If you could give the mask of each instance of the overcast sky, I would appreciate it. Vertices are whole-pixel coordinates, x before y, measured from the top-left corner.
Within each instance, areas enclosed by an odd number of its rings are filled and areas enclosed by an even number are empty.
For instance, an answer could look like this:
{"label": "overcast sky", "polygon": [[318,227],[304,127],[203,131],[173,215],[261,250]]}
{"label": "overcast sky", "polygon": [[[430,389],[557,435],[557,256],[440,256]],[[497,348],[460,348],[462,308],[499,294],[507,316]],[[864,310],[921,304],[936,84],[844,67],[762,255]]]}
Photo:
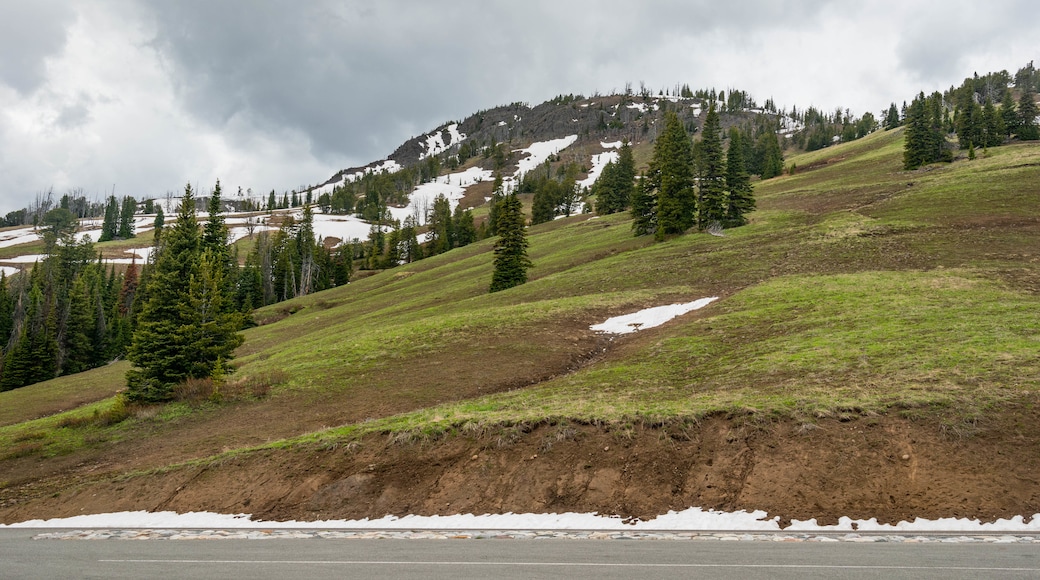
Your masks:
{"label": "overcast sky", "polygon": [[464,1],[180,0],[0,0],[0,214],[25,206],[35,194],[52,188],[59,195],[77,186],[87,193],[158,197],[189,182],[209,188],[218,177],[226,189],[287,190],[324,180],[337,170],[384,158],[406,139],[483,109],[520,100],[536,104],[562,93],[606,93],[644,82],[654,91],[676,85],[747,89],[760,103],[771,96],[779,106],[849,107],[856,115],[909,99],[919,91],[943,90],[975,72],[1014,71],[1040,55],[1037,9],[1033,1],[783,0]]}

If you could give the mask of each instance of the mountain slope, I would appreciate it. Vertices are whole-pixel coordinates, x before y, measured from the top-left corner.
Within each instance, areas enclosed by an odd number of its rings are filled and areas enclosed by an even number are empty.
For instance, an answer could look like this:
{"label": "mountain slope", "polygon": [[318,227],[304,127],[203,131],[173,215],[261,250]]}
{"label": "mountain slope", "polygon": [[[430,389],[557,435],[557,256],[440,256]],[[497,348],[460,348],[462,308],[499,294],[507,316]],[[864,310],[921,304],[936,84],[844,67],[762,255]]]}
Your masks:
{"label": "mountain slope", "polygon": [[[901,170],[902,133],[895,130],[792,159],[797,173],[756,184],[759,207],[748,225],[718,237],[692,233],[659,243],[631,236],[629,216],[578,216],[531,228],[531,282],[505,292],[487,295],[491,258],[489,240],[258,312],[263,325],[247,332],[234,382],[271,385],[267,397],[142,409],[115,426],[90,421],[94,406],[30,421],[26,414],[0,430],[5,486],[0,492],[0,520],[118,509],[209,509],[301,518],[491,510],[532,511],[594,510],[642,517],[692,505],[730,509],[765,509],[784,518],[994,516],[1032,513],[1040,496],[1036,474],[1038,351],[1040,196],[1036,195],[1040,146],[1019,144],[989,149],[989,157],[909,172]],[[588,329],[610,315],[709,296],[720,301],[661,327],[611,339]]]}

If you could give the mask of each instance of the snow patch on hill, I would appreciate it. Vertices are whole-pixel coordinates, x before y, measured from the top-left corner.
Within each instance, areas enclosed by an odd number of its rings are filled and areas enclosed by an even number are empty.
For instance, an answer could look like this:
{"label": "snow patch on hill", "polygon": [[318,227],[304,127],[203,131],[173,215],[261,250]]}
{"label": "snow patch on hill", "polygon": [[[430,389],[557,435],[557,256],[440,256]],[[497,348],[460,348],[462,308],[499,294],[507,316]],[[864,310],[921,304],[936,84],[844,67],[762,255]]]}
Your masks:
{"label": "snow patch on hill", "polygon": [[574,134],[566,137],[540,142],[536,142],[526,148],[514,151],[528,156],[521,158],[517,170],[514,175],[514,179],[539,166],[552,155],[555,155],[578,140],[578,135]]}
{"label": "snow patch on hill", "polygon": [[616,151],[608,151],[591,156],[592,167],[585,179],[576,183],[580,188],[590,188],[599,178],[603,170],[608,163],[617,162],[620,154]]}
{"label": "snow patch on hill", "polygon": [[[420,159],[440,154],[452,146],[462,142],[467,136],[458,131],[458,123],[454,123],[441,130],[439,130],[431,134],[426,137],[426,142],[419,144],[426,150],[420,154]],[[443,136],[444,131],[448,131],[448,142],[444,143]]]}
{"label": "snow patch on hill", "polygon": [[718,299],[718,297],[708,297],[687,303],[667,305],[644,309],[630,314],[614,317],[599,324],[590,326],[590,330],[614,334],[625,334],[659,326],[678,316],[703,307]]}
{"label": "snow patch on hill", "polygon": [[430,210],[432,210],[434,201],[438,195],[443,195],[448,199],[452,212],[465,194],[466,188],[477,183],[493,178],[493,172],[476,167],[472,167],[467,170],[446,175],[437,178],[433,181],[417,186],[409,196],[409,204],[402,208],[388,208],[393,218],[401,221],[410,216],[416,219],[418,225],[424,225]]}

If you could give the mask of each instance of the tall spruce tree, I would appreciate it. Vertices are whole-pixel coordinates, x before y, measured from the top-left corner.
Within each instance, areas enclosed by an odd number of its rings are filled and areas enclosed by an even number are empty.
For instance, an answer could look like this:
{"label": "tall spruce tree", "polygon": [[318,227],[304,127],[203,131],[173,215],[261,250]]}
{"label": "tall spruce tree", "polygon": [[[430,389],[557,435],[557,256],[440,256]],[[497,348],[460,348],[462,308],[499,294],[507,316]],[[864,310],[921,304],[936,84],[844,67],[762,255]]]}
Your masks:
{"label": "tall spruce tree", "polygon": [[693,161],[692,145],[682,123],[673,111],[666,114],[664,130],[655,143],[654,152],[644,179],[644,186],[653,192],[656,199],[656,225],[655,236],[662,239],[664,235],[682,233],[694,225],[695,221],[696,202],[694,188]]}
{"label": "tall spruce tree", "polygon": [[103,242],[113,240],[117,236],[118,231],[120,208],[115,196],[110,196],[107,201],[100,235],[98,241]]}
{"label": "tall spruce tree", "polygon": [[1036,104],[1033,91],[1028,87],[1020,97],[1018,105],[1018,115],[1017,134],[1019,139],[1026,140],[1035,140],[1040,139],[1040,129],[1037,124],[1038,108]]}
{"label": "tall spruce tree", "polygon": [[617,162],[609,162],[603,170],[593,189],[597,199],[596,208],[597,213],[603,215],[625,211],[631,203],[634,192],[635,164],[630,145],[626,139],[620,148]]}
{"label": "tall spruce tree", "polygon": [[241,325],[240,313],[228,313],[223,303],[229,299],[224,292],[223,270],[212,248],[206,247],[203,252],[203,242],[196,216],[194,196],[190,184],[185,189],[176,223],[163,233],[163,241],[148,278],[147,299],[141,311],[127,356],[135,367],[127,373],[127,396],[131,401],[157,402],[170,400],[175,385],[189,378],[205,378],[220,364],[231,359],[233,351],[243,339],[237,332]]}
{"label": "tall spruce tree", "polygon": [[522,205],[514,192],[502,198],[497,226],[499,238],[494,245],[494,270],[489,292],[501,291],[525,283],[527,279],[527,271],[532,265],[527,255],[528,243]]}
{"label": "tall spruce tree", "polygon": [[750,177],[745,167],[743,142],[745,138],[735,126],[730,131],[730,144],[727,152],[726,167],[726,185],[729,192],[725,227],[737,227],[747,223],[746,214],[751,212],[756,207]]}
{"label": "tall spruce tree", "polygon": [[1018,128],[1018,116],[1011,90],[1005,90],[1001,103],[1000,114],[1005,126],[1006,136],[1017,134]]}
{"label": "tall spruce tree", "polygon": [[134,237],[135,231],[134,217],[136,209],[136,201],[131,195],[123,198],[120,210],[117,234],[118,238],[127,239]]}
{"label": "tall spruce tree", "polygon": [[728,203],[726,185],[726,175],[723,157],[719,116],[712,102],[706,116],[699,149],[701,171],[699,189],[697,200],[697,226],[702,229],[724,224],[728,211]]}
{"label": "tall spruce tree", "polygon": [[[944,117],[941,93],[935,93],[927,98],[922,91],[908,107],[905,120],[904,161],[904,168],[908,170],[915,169],[923,165],[940,161],[949,161],[951,156],[946,147],[944,131]],[[969,144],[962,143],[966,148]]]}

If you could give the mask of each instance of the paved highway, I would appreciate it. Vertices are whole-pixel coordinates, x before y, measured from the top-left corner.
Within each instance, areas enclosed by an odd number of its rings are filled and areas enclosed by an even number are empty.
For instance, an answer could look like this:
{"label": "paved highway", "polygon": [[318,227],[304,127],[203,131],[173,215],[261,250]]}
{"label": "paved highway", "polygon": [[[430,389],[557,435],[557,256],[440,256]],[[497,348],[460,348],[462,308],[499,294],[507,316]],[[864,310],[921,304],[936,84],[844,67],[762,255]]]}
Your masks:
{"label": "paved highway", "polygon": [[539,578],[611,578],[840,579],[999,579],[1040,578],[1040,544],[1007,544],[817,543],[621,540],[364,540],[356,539],[86,540],[32,539],[41,530],[0,528],[0,578],[141,578],[160,577],[209,579],[246,578],[251,580],[313,578],[457,579],[462,578],[528,579]]}

